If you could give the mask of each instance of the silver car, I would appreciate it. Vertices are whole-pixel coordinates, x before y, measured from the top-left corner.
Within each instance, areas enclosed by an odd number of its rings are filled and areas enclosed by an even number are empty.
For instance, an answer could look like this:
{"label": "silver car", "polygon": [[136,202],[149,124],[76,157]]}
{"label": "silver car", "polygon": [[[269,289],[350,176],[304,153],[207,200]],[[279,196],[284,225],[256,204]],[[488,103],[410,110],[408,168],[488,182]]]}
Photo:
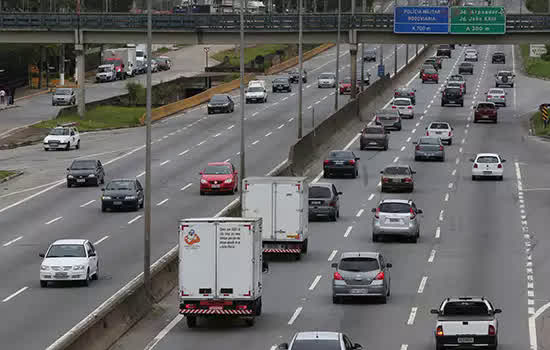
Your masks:
{"label": "silver car", "polygon": [[52,96],[52,106],[61,105],[74,105],[76,102],[76,96],[75,92],[73,88],[56,88]]}
{"label": "silver car", "polygon": [[309,185],[309,219],[321,216],[326,217],[332,221],[336,221],[339,216],[340,203],[339,196],[343,194],[337,190],[333,183],[317,183]]}
{"label": "silver car", "polygon": [[387,263],[381,253],[375,252],[347,252],[343,253],[338,263],[332,263],[332,267],[336,269],[333,275],[333,281],[332,285],[333,293],[333,303],[337,304],[341,302],[343,297],[379,297],[382,303],[387,303],[387,298],[390,294],[390,273],[388,269],[392,267],[392,263]]}
{"label": "silver car", "polygon": [[336,77],[334,73],[321,73],[318,78],[318,88],[335,88],[336,86]]}
{"label": "silver car", "polygon": [[418,141],[412,143],[416,145],[415,148],[415,161],[424,159],[425,160],[436,159],[441,161],[445,161],[445,151],[440,137],[424,136],[420,137]]}
{"label": "silver car", "polygon": [[506,107],[507,101],[506,102],[506,97],[507,93],[503,89],[499,88],[490,88],[489,91],[485,93],[487,95],[486,100],[488,102],[493,102],[496,106],[500,105],[504,107]]}
{"label": "silver car", "polygon": [[420,235],[420,224],[418,218],[418,214],[423,214],[422,210],[417,208],[415,203],[411,200],[395,199],[385,199],[379,203],[378,207],[371,210],[374,214],[372,221],[372,238],[373,242],[377,242],[381,236],[397,236],[406,238],[412,242],[416,243]]}
{"label": "silver car", "polygon": [[514,72],[508,71],[499,71],[495,76],[495,87],[497,88],[504,85],[504,86],[508,86],[512,88],[514,87],[514,82],[515,74],[512,73]]}
{"label": "silver car", "polygon": [[413,174],[416,174],[416,172],[412,170],[410,166],[406,165],[389,165],[384,168],[384,170],[380,171],[381,175],[381,192],[386,192],[392,190],[404,190],[409,192],[413,192],[414,188],[414,179]]}

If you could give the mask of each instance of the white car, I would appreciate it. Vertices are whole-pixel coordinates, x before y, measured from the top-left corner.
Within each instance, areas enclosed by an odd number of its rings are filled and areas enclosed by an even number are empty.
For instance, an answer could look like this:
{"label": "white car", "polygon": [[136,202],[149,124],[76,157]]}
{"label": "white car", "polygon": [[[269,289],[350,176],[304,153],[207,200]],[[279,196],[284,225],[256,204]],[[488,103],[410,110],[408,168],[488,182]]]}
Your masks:
{"label": "white car", "polygon": [[43,288],[47,287],[48,282],[71,281],[79,281],[88,287],[90,279],[97,280],[99,273],[99,263],[97,253],[92,243],[87,240],[81,239],[62,239],[54,242],[50,246],[45,254],[39,254],[43,259],[40,269],[40,286]]}
{"label": "white car", "polygon": [[484,93],[487,95],[486,100],[488,102],[492,102],[496,105],[502,105],[500,106],[506,107],[506,97],[507,93],[503,89],[499,88],[490,88],[488,92]]}
{"label": "white car", "polygon": [[499,155],[494,153],[478,153],[475,158],[469,160],[473,162],[472,171],[472,180],[476,180],[480,178],[487,177],[496,177],[499,181],[503,181],[503,163],[507,161]]}
{"label": "white car", "polygon": [[268,95],[265,86],[258,84],[256,85],[249,85],[249,86],[246,91],[245,95],[246,103],[256,102],[260,102],[264,103],[267,102]]}
{"label": "white car", "polygon": [[411,119],[414,118],[414,106],[412,103],[410,98],[395,98],[393,101],[392,105],[392,109],[396,109],[401,117],[405,117],[405,116]]}
{"label": "white car", "polygon": [[440,138],[442,142],[446,142],[450,146],[452,143],[453,132],[454,128],[451,127],[449,123],[445,122],[436,121],[430,123],[428,127],[426,127],[426,136],[431,136]]}
{"label": "white car", "polygon": [[76,149],[80,149],[80,135],[77,128],[75,127],[75,123],[67,123],[57,127],[53,128],[48,135],[44,138],[43,142],[43,146],[45,151],[58,149],[69,150],[72,146]]}
{"label": "white car", "polygon": [[467,49],[466,48],[464,61],[473,61],[477,62],[478,60],[478,53],[476,49]]}
{"label": "white car", "polygon": [[335,88],[336,86],[336,77],[334,73],[321,73],[318,78],[318,88]]}

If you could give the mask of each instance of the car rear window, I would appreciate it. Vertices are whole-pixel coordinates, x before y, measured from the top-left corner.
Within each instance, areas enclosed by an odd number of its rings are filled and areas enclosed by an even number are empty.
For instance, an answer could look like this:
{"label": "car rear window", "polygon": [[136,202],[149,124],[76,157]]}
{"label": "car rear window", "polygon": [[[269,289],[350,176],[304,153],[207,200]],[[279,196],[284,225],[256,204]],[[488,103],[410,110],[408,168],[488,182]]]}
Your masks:
{"label": "car rear window", "polygon": [[329,157],[332,158],[333,158],[352,159],[353,157],[352,153],[348,151],[332,151],[329,153]]}
{"label": "car rear window", "polygon": [[445,306],[443,310],[444,315],[449,316],[465,316],[484,315],[488,315],[489,311],[488,307],[484,302],[472,301],[461,301],[459,302],[448,302]]}
{"label": "car rear window", "polygon": [[409,175],[410,173],[410,172],[409,168],[405,167],[388,167],[384,169],[384,174],[387,175]]}
{"label": "car rear window", "polygon": [[449,129],[449,125],[445,123],[432,123],[429,128],[432,129]]}
{"label": "car rear window", "polygon": [[435,74],[438,72],[435,69],[431,68],[425,68],[424,71],[425,74]]}
{"label": "car rear window", "polygon": [[410,208],[409,204],[405,203],[382,203],[379,207],[381,212],[388,213],[408,213],[410,212]]}
{"label": "car rear window", "polygon": [[212,102],[227,102],[227,97],[224,95],[214,95],[211,99]]}
{"label": "car rear window", "polygon": [[456,95],[461,93],[461,92],[460,88],[449,88],[445,90],[446,95],[447,94]]}
{"label": "car rear window", "polygon": [[340,340],[314,339],[306,339],[302,340],[295,340],[292,344],[291,350],[341,350],[340,344]]}
{"label": "car rear window", "polygon": [[133,190],[134,188],[134,183],[131,181],[111,181],[106,187],[107,190]]}
{"label": "car rear window", "polygon": [[382,128],[374,128],[370,127],[365,129],[365,133],[370,134],[384,134],[384,129]]}
{"label": "car rear window", "polygon": [[380,269],[379,265],[378,260],[374,258],[358,257],[354,257],[352,258],[345,258],[340,261],[338,268],[341,270],[355,272],[364,272],[375,271]]}
{"label": "car rear window", "polygon": [[470,63],[468,63],[464,62],[466,63],[461,63],[460,66],[463,67],[469,67],[474,66]]}
{"label": "car rear window", "polygon": [[411,104],[409,100],[397,99],[399,100],[394,100],[393,104],[399,106],[407,106]]}
{"label": "car rear window", "polygon": [[288,79],[280,78],[276,79],[273,82],[273,83],[282,84],[288,83]]}
{"label": "car rear window", "polygon": [[512,76],[512,73],[510,72],[499,72],[498,75],[501,76]]}
{"label": "car rear window", "polygon": [[497,157],[493,156],[481,156],[477,158],[476,162],[479,163],[497,163],[499,162]]}
{"label": "car rear window", "polygon": [[424,137],[419,140],[419,144],[440,145],[439,144],[439,139],[434,137]]}
{"label": "car rear window", "polygon": [[497,107],[493,104],[485,103],[479,103],[477,106],[478,109],[494,109]]}
{"label": "car rear window", "polygon": [[95,169],[96,163],[96,161],[90,160],[83,160],[79,161],[74,161],[72,165],[71,164],[71,169],[76,170],[82,170],[91,169]]}
{"label": "car rear window", "polygon": [[329,188],[321,186],[313,186],[309,187],[309,198],[330,198],[331,196],[331,191]]}
{"label": "car rear window", "polygon": [[391,115],[378,115],[379,119],[384,120],[397,120],[397,116]]}

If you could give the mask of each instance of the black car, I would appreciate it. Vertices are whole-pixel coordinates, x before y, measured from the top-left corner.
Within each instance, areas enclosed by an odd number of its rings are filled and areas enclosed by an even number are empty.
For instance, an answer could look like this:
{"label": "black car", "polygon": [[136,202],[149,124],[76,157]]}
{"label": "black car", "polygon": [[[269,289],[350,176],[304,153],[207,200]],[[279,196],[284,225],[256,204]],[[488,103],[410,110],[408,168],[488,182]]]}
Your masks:
{"label": "black car", "polygon": [[272,82],[272,91],[273,93],[282,91],[291,92],[292,90],[290,79],[287,77],[278,77],[280,78],[275,78]]}
{"label": "black car", "polygon": [[215,112],[221,113],[225,112],[226,113],[230,113],[234,111],[234,102],[229,94],[218,94],[213,96],[208,103],[207,108],[208,114],[217,113]]}
{"label": "black car", "polygon": [[136,61],[135,70],[135,74],[139,74],[138,75],[147,73],[147,65],[145,61],[143,60],[138,60],[140,61]]}
{"label": "black car", "polygon": [[377,53],[376,49],[369,49],[364,51],[364,55],[363,60],[367,62],[373,61],[371,62],[376,62],[376,59]]}
{"label": "black car", "polygon": [[67,170],[68,172],[66,177],[67,181],[67,187],[71,187],[74,185],[85,185],[92,184],[98,187],[100,183],[104,185],[104,180],[105,174],[103,166],[99,160],[75,160]]}
{"label": "black car", "polygon": [[463,62],[459,65],[458,70],[458,74],[464,74],[466,73],[474,75],[473,74],[474,70],[474,66],[472,63],[468,62]]}
{"label": "black car", "polygon": [[408,98],[410,99],[412,104],[416,106],[416,99],[415,92],[416,94],[416,89],[407,87],[402,87],[394,90],[394,98]]}
{"label": "black car", "polygon": [[107,184],[105,188],[102,189],[103,193],[101,200],[101,206],[103,213],[108,209],[130,209],[136,211],[144,206],[144,194],[143,187],[137,179],[114,179]]}
{"label": "black car", "polygon": [[383,110],[375,112],[374,116],[375,118],[375,124],[383,126],[385,130],[392,129],[399,131],[402,129],[402,122],[401,117],[398,110]]}
{"label": "black car", "polygon": [[491,60],[493,64],[496,63],[500,63],[505,64],[505,60],[506,61],[504,52],[494,52],[492,55],[492,60]]}
{"label": "black car", "polygon": [[460,88],[456,87],[446,87],[442,92],[441,105],[442,107],[448,104],[457,104],[461,106],[462,108],[464,105],[464,97],[462,92]]}
{"label": "black car", "polygon": [[338,174],[344,175],[348,174],[355,178],[358,176],[358,161],[361,159],[355,155],[352,151],[344,150],[334,150],[330,151],[328,157],[324,160],[323,171],[323,177],[327,178],[333,175]]}
{"label": "black car", "polygon": [[450,45],[446,44],[441,44],[437,50],[436,56],[445,56],[449,58],[451,58],[451,49]]}
{"label": "black car", "polygon": [[[297,83],[299,82],[300,74],[298,70],[294,70],[289,73],[289,79],[291,83]],[[304,69],[303,68],[302,81],[303,83],[307,83],[307,71]]]}
{"label": "black car", "polygon": [[451,44],[449,45],[452,50],[456,49],[455,48],[455,44]]}

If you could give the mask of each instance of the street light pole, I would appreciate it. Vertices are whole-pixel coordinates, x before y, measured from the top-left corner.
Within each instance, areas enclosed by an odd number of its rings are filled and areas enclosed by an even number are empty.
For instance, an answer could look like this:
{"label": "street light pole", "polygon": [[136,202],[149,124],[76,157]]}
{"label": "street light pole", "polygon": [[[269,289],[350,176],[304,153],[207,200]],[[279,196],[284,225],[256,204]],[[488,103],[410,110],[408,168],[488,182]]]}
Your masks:
{"label": "street light pole", "polygon": [[152,110],[152,71],[151,73],[152,58],[152,0],[147,0],[147,56],[146,99],[146,144],[145,185],[144,208],[145,206],[144,219],[144,290],[147,303],[152,303],[151,276],[150,275],[150,245],[151,223],[151,161],[151,132]]}
{"label": "street light pole", "polygon": [[244,39],[244,16],[245,0],[240,0],[240,113],[241,111],[240,120],[240,175],[239,194],[241,206],[242,209],[243,197],[243,188],[242,184],[245,177],[245,130],[244,126],[245,116],[245,112],[244,75],[244,48],[245,44]]}
{"label": "street light pole", "polygon": [[[350,65],[351,81],[351,100],[355,100],[357,97],[357,53],[358,45],[356,36],[356,32],[353,28],[349,32],[350,53],[351,67]],[[351,6],[352,18],[355,14],[356,6],[356,0],[351,0]]]}
{"label": "street light pole", "polygon": [[337,19],[337,31],[336,54],[336,71],[335,76],[336,80],[335,85],[336,85],[335,90],[335,112],[338,111],[339,88],[339,69],[340,47],[340,42],[341,14],[341,0],[338,0]]}
{"label": "street light pole", "polygon": [[[209,47],[204,47],[205,55],[205,68],[208,68],[208,61],[209,63],[208,57]],[[206,69],[205,70],[206,72]]]}
{"label": "street light pole", "polygon": [[299,78],[298,115],[298,139],[301,139],[303,131],[302,129],[303,117],[302,103],[303,85],[303,70],[302,47],[303,36],[302,29],[303,31],[302,24],[303,0],[299,0],[299,48],[298,52],[299,66]]}

